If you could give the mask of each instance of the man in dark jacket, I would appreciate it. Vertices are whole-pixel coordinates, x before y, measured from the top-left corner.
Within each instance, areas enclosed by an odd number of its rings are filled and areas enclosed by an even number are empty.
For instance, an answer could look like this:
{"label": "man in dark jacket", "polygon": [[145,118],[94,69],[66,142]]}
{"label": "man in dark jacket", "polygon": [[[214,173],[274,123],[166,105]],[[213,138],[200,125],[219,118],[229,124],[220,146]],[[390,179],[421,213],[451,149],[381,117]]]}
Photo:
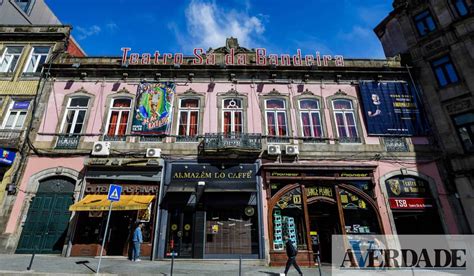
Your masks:
{"label": "man in dark jacket", "polygon": [[286,247],[286,251],[288,259],[286,265],[285,272],[284,272],[286,276],[291,265],[293,265],[300,275],[304,275],[303,274],[300,268],[296,262],[297,250],[293,244],[291,240],[289,240],[288,236],[284,236],[285,245]]}

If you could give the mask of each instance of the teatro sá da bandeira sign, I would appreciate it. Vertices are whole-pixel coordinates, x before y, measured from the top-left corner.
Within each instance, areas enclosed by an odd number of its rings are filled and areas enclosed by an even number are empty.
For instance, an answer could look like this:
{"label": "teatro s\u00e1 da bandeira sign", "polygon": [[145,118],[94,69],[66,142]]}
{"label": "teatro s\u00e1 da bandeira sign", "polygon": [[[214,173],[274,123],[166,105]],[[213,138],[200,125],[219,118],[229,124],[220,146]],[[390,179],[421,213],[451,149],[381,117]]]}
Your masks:
{"label": "teatro s\u00e1 da bandeira sign", "polygon": [[122,55],[121,63],[129,65],[172,65],[177,64],[182,65],[191,60],[189,64],[196,65],[217,65],[221,64],[230,65],[235,65],[280,66],[310,66],[327,67],[329,66],[344,67],[344,57],[341,55],[333,55],[321,54],[318,50],[313,54],[302,54],[301,49],[297,49],[295,54],[278,54],[268,53],[265,48],[256,48],[253,52],[235,53],[235,49],[231,48],[222,61],[218,61],[217,53],[211,52],[207,52],[202,48],[193,48],[193,55],[189,57],[185,57],[183,53],[161,53],[157,50],[152,53],[134,53],[130,47],[121,47]]}

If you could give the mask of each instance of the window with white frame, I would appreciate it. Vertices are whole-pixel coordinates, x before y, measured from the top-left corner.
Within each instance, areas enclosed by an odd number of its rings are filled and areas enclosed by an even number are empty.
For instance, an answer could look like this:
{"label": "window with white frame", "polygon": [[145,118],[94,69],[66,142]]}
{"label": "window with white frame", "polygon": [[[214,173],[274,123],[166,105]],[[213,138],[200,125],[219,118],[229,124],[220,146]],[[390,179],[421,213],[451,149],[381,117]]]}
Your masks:
{"label": "window with white frame", "polygon": [[361,141],[358,134],[356,121],[355,114],[352,101],[347,99],[336,99],[332,101],[334,115],[339,142],[346,143],[357,143]]}
{"label": "window with white frame", "polygon": [[61,133],[73,135],[76,134],[81,134],[82,132],[88,107],[89,99],[88,97],[73,97],[69,99],[66,111],[61,130]]}
{"label": "window with white frame", "polygon": [[126,133],[130,114],[131,110],[131,98],[116,98],[112,100],[110,110],[108,116],[106,130],[106,136],[124,136]]}
{"label": "window with white frame", "polygon": [[17,65],[22,52],[23,48],[22,46],[7,46],[1,58],[0,63],[0,72],[6,73],[10,73],[14,72]]}
{"label": "window with white frame", "polygon": [[17,100],[19,101],[12,101],[12,102],[9,107],[8,111],[2,126],[3,129],[9,129],[18,130],[22,129],[26,119],[28,110],[29,109],[30,101],[21,100],[23,101]]}
{"label": "window with white frame", "polygon": [[199,99],[191,98],[186,98],[184,99],[180,99],[179,106],[178,131],[177,135],[181,136],[195,137],[198,135],[199,117]]}
{"label": "window with white frame", "polygon": [[243,116],[242,99],[231,98],[233,99],[223,99],[223,120],[222,124],[223,128],[223,132],[226,134],[233,133],[243,133]]}
{"label": "window with white frame", "polygon": [[288,128],[286,110],[286,105],[285,100],[281,99],[269,99],[265,101],[265,110],[267,129],[267,135],[274,136],[287,136],[288,132]]}
{"label": "window with white frame", "polygon": [[49,53],[50,47],[44,46],[36,46],[32,48],[30,57],[25,68],[25,73],[36,73],[41,72],[42,65],[46,62]]}
{"label": "window with white frame", "polygon": [[302,133],[303,137],[310,137],[319,138],[323,137],[323,133],[322,129],[320,109],[319,102],[317,99],[304,99],[300,100],[299,99],[300,118],[302,129]]}

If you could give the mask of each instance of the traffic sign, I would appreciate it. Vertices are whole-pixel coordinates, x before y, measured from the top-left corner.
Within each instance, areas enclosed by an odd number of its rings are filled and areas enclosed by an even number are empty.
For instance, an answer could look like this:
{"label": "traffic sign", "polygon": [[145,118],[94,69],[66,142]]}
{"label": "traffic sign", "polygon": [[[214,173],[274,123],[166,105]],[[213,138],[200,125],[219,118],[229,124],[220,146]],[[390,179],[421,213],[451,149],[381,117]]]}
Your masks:
{"label": "traffic sign", "polygon": [[122,190],[122,186],[111,184],[109,188],[108,197],[106,198],[110,201],[119,201],[120,199],[121,194]]}

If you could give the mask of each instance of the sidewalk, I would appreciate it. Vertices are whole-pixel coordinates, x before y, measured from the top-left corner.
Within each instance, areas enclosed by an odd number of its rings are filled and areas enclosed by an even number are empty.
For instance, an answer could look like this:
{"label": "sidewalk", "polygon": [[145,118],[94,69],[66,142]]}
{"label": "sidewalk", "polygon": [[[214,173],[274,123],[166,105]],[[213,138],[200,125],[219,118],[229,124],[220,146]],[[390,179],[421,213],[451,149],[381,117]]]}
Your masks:
{"label": "sidewalk", "polygon": [[[67,258],[55,255],[38,255],[35,257],[31,271],[26,271],[32,255],[0,255],[0,275],[7,275],[30,274],[39,275],[60,274],[64,275],[73,274],[94,274],[98,263],[98,259],[89,257],[73,257]],[[144,260],[138,263],[132,262],[124,258],[104,258],[102,260],[100,272],[105,274],[126,275],[170,275],[171,261],[154,261]],[[177,260],[174,264],[174,270],[173,275],[210,275],[214,276],[229,275],[238,275],[239,269],[238,260]],[[256,265],[254,260],[249,260],[246,265],[246,260],[242,260],[242,275],[255,275],[278,276],[280,272],[283,272],[284,268],[280,267],[271,267]],[[317,268],[302,268],[304,275],[319,275]],[[323,275],[330,275],[330,267],[323,266]],[[295,269],[291,268],[288,275],[298,275]],[[89,263],[81,264],[75,263],[85,261]]]}

